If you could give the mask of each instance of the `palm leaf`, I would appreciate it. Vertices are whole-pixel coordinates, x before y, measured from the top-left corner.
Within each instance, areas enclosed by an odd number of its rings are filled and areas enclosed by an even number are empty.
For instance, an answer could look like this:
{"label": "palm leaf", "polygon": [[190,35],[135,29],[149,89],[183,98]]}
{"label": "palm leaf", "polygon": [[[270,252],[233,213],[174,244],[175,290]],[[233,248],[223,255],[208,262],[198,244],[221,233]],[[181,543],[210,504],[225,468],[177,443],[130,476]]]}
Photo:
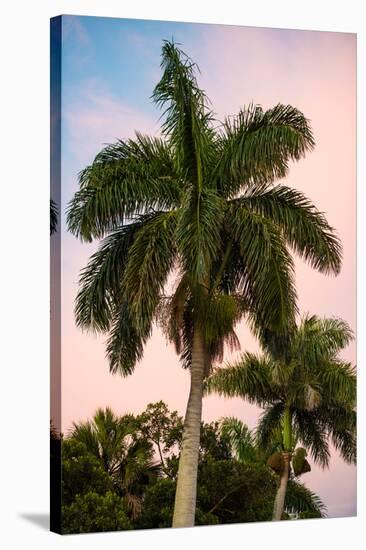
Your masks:
{"label": "palm leaf", "polygon": [[324,214],[320,213],[307,197],[297,190],[281,185],[270,188],[250,190],[244,197],[232,201],[244,207],[273,221],[280,229],[286,241],[300,257],[309,262],[312,267],[322,272],[338,274],[341,266],[342,250],[341,243],[326,220]]}
{"label": "palm leaf", "polygon": [[277,178],[283,178],[287,173],[290,160],[297,160],[304,156],[306,152],[312,149],[315,144],[309,122],[300,111],[289,105],[279,104],[265,112],[259,105],[252,105],[240,111],[238,115],[225,121],[219,143],[220,156],[212,178],[217,180],[217,185],[224,196],[231,198],[238,194],[242,188],[251,185],[262,185],[272,181]]}
{"label": "palm leaf", "polygon": [[271,399],[275,399],[276,395],[270,376],[270,361],[250,353],[244,353],[239,361],[232,365],[220,368],[216,368],[211,376],[205,382],[205,394],[215,393],[229,397],[242,397],[253,403],[261,405]]}
{"label": "palm leaf", "polygon": [[296,292],[294,282],[294,268],[293,261],[286,248],[279,232],[272,222],[261,216],[242,208],[234,208],[232,205],[228,212],[228,224],[230,224],[232,238],[238,243],[242,260],[242,276],[239,289],[248,300],[252,308],[256,313],[259,327],[267,327],[279,333],[285,333],[294,323],[294,318],[296,310]]}
{"label": "palm leaf", "polygon": [[128,256],[122,280],[122,292],[129,304],[129,308],[135,321],[136,326],[141,328],[143,332],[150,326],[169,274],[174,264],[176,258],[175,241],[174,236],[177,223],[177,211],[159,213],[145,222],[138,232],[134,241],[128,252]]}
{"label": "palm leaf", "polygon": [[320,497],[310,490],[303,484],[294,480],[289,480],[288,482],[285,500],[285,510],[289,513],[295,513],[300,514],[305,512],[308,516],[316,518],[326,517],[326,507],[320,498]]}
{"label": "palm leaf", "polygon": [[170,149],[161,139],[144,137],[137,133],[136,140],[119,141],[114,144],[109,145],[97,155],[93,163],[82,171],[79,175],[80,189],[68,205],[67,216],[68,229],[81,240],[90,241],[94,238],[101,238],[108,232],[115,230],[127,220],[136,215],[148,213],[152,210],[163,210],[176,207],[180,201],[180,195],[181,179],[175,170]]}

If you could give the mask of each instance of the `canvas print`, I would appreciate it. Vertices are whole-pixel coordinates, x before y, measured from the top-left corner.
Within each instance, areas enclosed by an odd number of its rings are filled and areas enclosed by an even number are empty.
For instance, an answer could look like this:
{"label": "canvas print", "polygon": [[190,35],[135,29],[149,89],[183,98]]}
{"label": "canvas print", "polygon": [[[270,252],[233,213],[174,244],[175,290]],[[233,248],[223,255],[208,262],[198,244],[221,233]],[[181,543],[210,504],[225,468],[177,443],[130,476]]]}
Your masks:
{"label": "canvas print", "polygon": [[276,521],[295,521],[356,515],[356,365],[355,168],[356,34],[66,15],[51,19],[51,187],[50,206],[51,284],[51,530],[66,534]]}

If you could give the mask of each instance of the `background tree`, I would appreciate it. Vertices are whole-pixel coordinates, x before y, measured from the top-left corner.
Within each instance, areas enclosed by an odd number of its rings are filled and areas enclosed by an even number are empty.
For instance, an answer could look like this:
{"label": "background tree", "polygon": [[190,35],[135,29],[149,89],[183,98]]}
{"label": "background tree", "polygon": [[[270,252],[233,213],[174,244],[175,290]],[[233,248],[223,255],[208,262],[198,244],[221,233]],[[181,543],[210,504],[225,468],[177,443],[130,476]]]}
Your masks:
{"label": "background tree", "polygon": [[[298,327],[286,340],[268,331],[261,334],[260,338],[265,352],[261,357],[250,353],[244,354],[238,363],[224,368],[218,368],[206,382],[206,391],[228,396],[239,396],[266,409],[256,429],[259,446],[265,448],[280,436],[280,451],[270,456],[269,465],[280,475],[280,482],[276,496],[273,513],[273,520],[281,519],[284,509],[287,487],[292,464],[294,474],[299,475],[310,468],[306,460],[306,448],[316,464],[324,468],[328,466],[330,457],[329,444],[330,440],[347,463],[356,461],[356,375],[353,366],[339,358],[338,353],[351,341],[352,333],[347,323],[339,319],[321,319],[315,316],[304,316]],[[295,448],[298,442],[305,448]]]}
{"label": "background tree", "polygon": [[146,410],[137,417],[136,421],[138,430],[147,441],[154,445],[157,454],[160,461],[160,468],[166,475],[170,476],[168,464],[172,456],[175,456],[174,451],[176,451],[178,446],[181,442],[183,426],[183,419],[178,415],[177,411],[170,412],[166,404],[162,401],[148,404]]}
{"label": "background tree", "polygon": [[136,518],[140,514],[144,488],[152,477],[159,475],[159,470],[153,460],[153,450],[150,442],[138,435],[136,418],[132,415],[117,416],[109,408],[97,410],[92,421],[74,424],[70,439],[84,445],[88,453],[97,459],[110,479],[114,488],[119,495],[124,497],[129,511],[132,518]]}
{"label": "background tree", "polygon": [[[279,104],[265,112],[260,106],[251,105],[221,124],[215,120],[207,99],[196,80],[196,65],[172,42],[163,42],[161,67],[163,74],[153,93],[153,101],[163,109],[162,139],[136,134],[136,138],[109,145],[98,154],[93,163],[82,171],[79,178],[80,187],[68,207],[68,229],[83,240],[105,239],[82,272],[75,310],[77,324],[81,327],[108,333],[107,353],[111,371],[129,375],[143,355],[144,345],[151,334],[154,320],[160,318],[185,367],[189,368],[191,384],[184,424],[173,526],[189,526],[194,524],[202,403],[203,378],[209,373],[212,361],[223,359],[224,343],[233,348],[238,347],[238,340],[234,331],[235,324],[244,316],[273,330],[285,333],[294,322],[296,311],[293,262],[288,246],[319,271],[337,273],[340,269],[341,247],[326,219],[302,193],[281,185],[274,185],[275,180],[286,176],[290,162],[302,158],[315,144],[308,120],[295,107]],[[169,297],[164,296],[167,280],[173,272],[176,279],[175,292]]]}
{"label": "background tree", "polygon": [[[221,432],[229,441],[232,449],[233,457],[239,461],[251,465],[255,464],[265,466],[272,457],[277,458],[279,453],[282,449],[282,439],[280,431],[275,431],[272,435],[272,440],[267,442],[266,447],[261,446],[256,430],[250,430],[241,420],[231,417],[226,417],[220,422]],[[304,466],[304,460],[308,464],[301,451],[294,458],[295,467],[289,477],[284,504],[284,508],[281,518],[289,517],[289,514],[294,514],[298,517],[309,517],[316,518],[325,517],[326,513],[326,507],[319,497],[304,485],[298,481],[297,477],[308,470]]]}

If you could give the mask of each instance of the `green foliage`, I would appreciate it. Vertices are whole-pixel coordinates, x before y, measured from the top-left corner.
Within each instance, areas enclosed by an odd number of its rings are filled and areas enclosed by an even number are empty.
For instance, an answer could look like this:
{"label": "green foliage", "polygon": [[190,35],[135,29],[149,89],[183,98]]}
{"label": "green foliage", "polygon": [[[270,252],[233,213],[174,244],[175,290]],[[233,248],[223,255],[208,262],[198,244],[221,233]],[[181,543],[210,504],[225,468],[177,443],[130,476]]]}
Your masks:
{"label": "green foliage", "polygon": [[174,234],[177,223],[177,216],[175,211],[158,214],[145,222],[139,230],[128,253],[125,270],[121,281],[122,291],[128,299],[134,324],[139,329],[144,331],[150,328],[159,299],[167,280],[168,275],[173,267],[175,257],[174,240]]}
{"label": "green foliage", "polygon": [[[111,371],[126,375],[131,374],[136,363],[142,358],[144,346],[158,317],[164,317],[167,337],[175,344],[184,367],[190,366],[193,328],[199,326],[204,327],[206,352],[206,375],[213,361],[223,361],[224,344],[233,349],[239,345],[234,326],[244,317],[255,331],[276,330],[285,338],[295,322],[296,307],[293,262],[287,247],[291,247],[315,268],[323,272],[338,272],[341,258],[340,243],[333,230],[311,202],[299,192],[272,183],[287,174],[289,163],[298,160],[315,146],[309,121],[295,107],[279,104],[266,111],[252,104],[221,124],[214,119],[208,100],[197,82],[197,66],[175,43],[164,41],[161,60],[162,75],[153,92],[152,99],[162,110],[162,138],[148,137],[137,133],[136,138],[107,145],[79,175],[79,189],[69,204],[67,217],[69,230],[82,240],[105,239],[81,274],[76,304],[76,320],[79,327],[108,333],[107,354]],[[173,274],[177,277],[176,292],[171,298],[164,295],[167,280]]]}
{"label": "green foliage", "polygon": [[167,478],[163,478],[153,485],[148,487],[145,495],[143,507],[141,515],[136,525],[137,528],[158,528],[171,527],[173,513],[176,484],[174,480]]}
{"label": "green foliage", "polygon": [[318,212],[314,206],[303,193],[282,185],[277,185],[271,188],[253,190],[242,197],[234,200],[234,204],[245,206],[281,227],[285,240],[297,254],[308,262],[316,269],[326,273],[330,271],[339,272],[341,263],[340,262],[342,251],[340,243],[334,236],[334,230],[330,227],[323,214]]}
{"label": "green foliage", "polygon": [[[170,412],[166,404],[162,401],[155,403],[150,403],[139,416],[125,415],[119,418],[110,409],[98,410],[91,421],[75,425],[73,433],[62,441],[62,503],[62,521],[64,533],[75,533],[113,530],[170,527],[173,513],[179,455],[182,433],[182,419],[175,411]],[[277,483],[276,477],[265,464],[266,457],[258,446],[255,432],[250,432],[244,424],[235,418],[228,418],[218,422],[202,423],[200,444],[196,517],[195,525],[207,525],[270,520]],[[316,495],[291,478],[286,505],[287,512],[317,517],[324,514],[324,506]],[[147,466],[144,449],[151,449],[153,444],[156,458],[162,462],[159,475],[152,473]],[[142,465],[144,475],[135,475],[136,467],[140,474]],[[142,442],[139,453],[134,443]]]}
{"label": "green foliage", "polygon": [[[208,525],[269,520],[271,516],[272,502],[274,497],[276,485],[275,481],[265,468],[245,465],[232,460],[216,460],[210,457],[199,465],[196,517],[195,525]],[[171,527],[175,492],[175,481],[170,479],[163,479],[147,489],[142,514],[138,521],[137,528]]]}
{"label": "green foliage", "polygon": [[132,519],[136,518],[141,512],[141,505],[145,487],[159,475],[159,469],[153,460],[153,451],[151,442],[139,435],[137,419],[131,415],[117,416],[109,408],[97,410],[92,420],[85,423],[75,424],[69,441],[75,441],[83,444],[88,453],[94,457],[109,477],[108,478],[117,494],[124,497],[129,514]]}
{"label": "green foliage", "polygon": [[93,163],[80,172],[79,176],[80,190],[76,192],[68,207],[67,218],[69,230],[82,240],[90,242],[95,238],[103,238],[105,234],[120,228],[125,221],[137,215],[143,214],[151,210],[163,210],[173,208],[179,203],[180,199],[179,177],[174,168],[171,147],[158,138],[143,136],[137,132],[135,140],[119,141],[104,148],[95,158]]}
{"label": "green foliage", "polygon": [[208,460],[199,468],[197,502],[197,508],[208,514],[212,514],[217,517],[218,524],[258,521],[265,521],[271,519],[272,505],[276,488],[276,482],[268,470],[264,466],[258,465],[241,463],[234,460]]}
{"label": "green foliage", "polygon": [[288,160],[298,160],[314,147],[315,143],[309,123],[302,113],[292,106],[279,104],[265,112],[259,105],[252,104],[242,110],[235,116],[226,119],[218,139],[220,154],[219,161],[214,173],[218,181],[218,185],[226,197],[233,197],[244,188],[254,186],[261,186],[277,179],[285,177],[288,171]]}
{"label": "green foliage", "polygon": [[91,491],[83,495],[77,495],[74,502],[67,506],[63,506],[62,513],[62,534],[68,534],[113,531],[131,529],[132,525],[128,518],[126,508],[123,499],[110,491],[103,495]]}
{"label": "green foliage", "polygon": [[[205,393],[215,392],[227,396],[239,396],[265,408],[256,430],[258,442],[261,447],[267,448],[278,434],[282,432],[282,447],[293,451],[295,447],[295,437],[310,453],[314,461],[324,467],[328,466],[330,453],[329,444],[331,440],[347,462],[356,462],[356,414],[354,410],[356,402],[356,378],[355,369],[338,358],[338,354],[350,341],[353,334],[346,322],[339,319],[321,319],[314,316],[305,316],[287,339],[282,342],[286,346],[280,356],[273,344],[269,333],[262,335],[263,355],[243,354],[239,361],[224,368],[217,368],[205,382]],[[289,426],[290,448],[286,447],[284,424],[285,411],[288,411],[290,422]]]}
{"label": "green foliage", "polygon": [[74,501],[77,496],[82,496],[89,492],[97,493],[103,495],[113,488],[112,481],[98,459],[92,454],[88,452],[86,446],[81,442],[71,439],[65,439],[62,443],[62,499],[63,505],[68,506]]}
{"label": "green foliage", "polygon": [[254,433],[250,431],[246,425],[241,421],[233,417],[226,417],[221,422],[220,426],[221,430],[221,434],[229,440],[234,456],[239,462],[252,463],[258,462],[259,456],[259,451],[256,444]]}
{"label": "green foliage", "polygon": [[299,519],[304,518],[315,518],[326,517],[326,507],[319,497],[302,484],[294,480],[289,480],[285,500],[285,508],[287,512],[298,514]]}
{"label": "green foliage", "polygon": [[166,404],[162,401],[155,403],[151,403],[147,405],[146,410],[137,417],[136,422],[137,428],[142,437],[155,446],[160,461],[161,467],[167,475],[171,475],[167,466],[167,462],[175,448],[181,443],[183,427],[183,419],[178,415],[176,411],[170,412]]}
{"label": "green foliage", "polygon": [[209,394],[214,392],[230,397],[243,397],[249,401],[261,405],[267,402],[273,397],[275,397],[272,388],[270,374],[271,370],[270,361],[267,357],[261,357],[251,353],[247,352],[242,355],[241,360],[237,363],[226,365],[221,368],[217,367],[209,378],[205,380],[204,387],[205,394]]}

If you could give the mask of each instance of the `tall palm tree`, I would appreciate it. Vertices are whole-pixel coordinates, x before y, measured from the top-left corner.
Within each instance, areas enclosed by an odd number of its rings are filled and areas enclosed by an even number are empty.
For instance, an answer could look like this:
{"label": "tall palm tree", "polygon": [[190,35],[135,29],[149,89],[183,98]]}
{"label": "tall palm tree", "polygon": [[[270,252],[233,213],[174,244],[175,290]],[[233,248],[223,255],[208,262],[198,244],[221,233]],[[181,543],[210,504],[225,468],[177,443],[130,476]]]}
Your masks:
{"label": "tall palm tree", "polygon": [[[191,384],[186,413],[176,495],[173,526],[194,526],[203,380],[209,372],[212,360],[222,358],[224,344],[239,346],[233,327],[244,315],[255,321],[255,313],[260,311],[260,323],[284,334],[295,318],[296,306],[293,264],[287,245],[318,270],[325,273],[338,273],[341,262],[341,245],[325,218],[302,193],[282,185],[274,185],[275,179],[286,176],[290,161],[298,160],[315,145],[307,118],[293,106],[279,104],[265,112],[260,106],[251,105],[221,124],[215,120],[207,99],[196,80],[196,65],[174,43],[164,42],[162,50],[162,78],[153,91],[153,101],[163,109],[162,138],[141,136],[107,145],[79,175],[80,187],[68,207],[68,229],[82,240],[105,239],[82,272],[75,310],[77,324],[82,328],[108,333],[107,354],[111,372],[129,376],[143,355],[144,346],[151,334],[154,321],[161,320],[169,338],[175,345],[184,367],[189,368]],[[176,286],[172,295],[164,296],[170,274],[175,274]]]}
{"label": "tall palm tree", "polygon": [[[256,430],[249,430],[245,423],[238,419],[233,417],[226,417],[220,422],[221,434],[229,440],[234,458],[239,461],[249,464],[268,464],[268,460],[277,452],[281,449],[281,437],[279,432],[273,434],[273,438],[265,448],[260,446],[258,439]],[[302,514],[306,514],[311,517],[326,517],[326,507],[319,497],[304,485],[298,481],[297,477],[303,473],[300,469],[293,473],[289,479],[284,504],[284,511],[290,514],[295,514],[301,517]]]}
{"label": "tall palm tree", "polygon": [[[267,332],[261,334],[261,342],[265,351],[261,356],[246,352],[236,364],[217,369],[206,381],[206,391],[228,396],[239,396],[266,409],[256,429],[259,446],[265,448],[280,436],[280,452],[272,454],[268,462],[281,477],[274,505],[273,519],[278,521],[282,517],[291,466],[296,476],[310,469],[305,457],[308,450],[314,462],[328,468],[330,455],[329,446],[330,440],[346,462],[351,463],[356,461],[356,374],[353,366],[339,358],[338,354],[351,340],[352,332],[346,322],[336,318],[322,319],[315,316],[305,316],[286,341]],[[306,448],[296,448],[298,441]]]}
{"label": "tall palm tree", "polygon": [[74,423],[70,437],[83,444],[88,452],[96,457],[101,463],[106,473],[110,476],[117,491],[126,498],[127,504],[133,518],[137,517],[141,510],[142,498],[141,483],[145,485],[148,479],[158,474],[158,469],[153,462],[153,450],[151,444],[143,438],[136,438],[135,432],[137,425],[133,416],[129,415],[118,417],[108,407],[104,409],[98,409],[90,422]]}

